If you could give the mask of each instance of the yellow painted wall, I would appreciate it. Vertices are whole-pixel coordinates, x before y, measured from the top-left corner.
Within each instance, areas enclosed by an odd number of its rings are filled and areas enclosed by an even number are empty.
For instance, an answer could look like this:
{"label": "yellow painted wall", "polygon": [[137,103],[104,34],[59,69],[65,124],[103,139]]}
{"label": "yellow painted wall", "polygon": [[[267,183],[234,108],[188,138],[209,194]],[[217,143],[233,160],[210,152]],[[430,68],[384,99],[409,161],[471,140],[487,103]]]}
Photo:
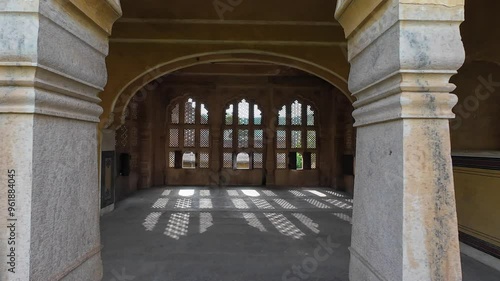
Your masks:
{"label": "yellow painted wall", "polygon": [[[454,93],[459,97],[459,102],[454,109],[457,119],[451,121],[451,139],[452,149],[456,155],[463,154],[473,157],[497,157],[500,146],[500,88],[497,83],[500,79],[500,53],[498,49],[500,42],[500,29],[490,27],[499,25],[500,18],[494,14],[500,7],[500,1],[466,1],[466,20],[461,26],[461,32],[466,52],[466,63],[450,81],[458,86]],[[458,218],[460,231],[500,247],[500,171],[455,167],[454,171]]]}
{"label": "yellow painted wall", "polygon": [[454,171],[458,218],[459,222],[459,230],[465,233],[473,236],[500,247],[500,171],[455,167]]}

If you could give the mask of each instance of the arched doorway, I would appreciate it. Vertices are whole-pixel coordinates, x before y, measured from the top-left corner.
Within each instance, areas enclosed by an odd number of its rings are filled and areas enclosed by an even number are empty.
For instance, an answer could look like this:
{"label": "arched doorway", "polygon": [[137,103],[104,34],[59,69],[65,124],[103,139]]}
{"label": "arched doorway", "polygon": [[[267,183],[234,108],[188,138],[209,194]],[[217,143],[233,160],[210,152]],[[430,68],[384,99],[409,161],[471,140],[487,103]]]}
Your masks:
{"label": "arched doorway", "polygon": [[[343,29],[348,40],[351,69],[348,87],[357,98],[354,115],[358,129],[356,194],[351,252],[350,278],[354,280],[411,280],[446,279],[457,280],[461,279],[451,165],[448,119],[453,117],[451,109],[456,102],[449,79],[463,63],[464,51],[460,39],[459,24],[463,21],[464,1],[355,1],[321,2],[304,9],[303,4],[291,3],[284,9],[271,9],[262,2],[267,19],[258,19],[256,25],[262,33],[247,30],[241,35],[266,34],[270,29],[277,38],[261,43],[261,38],[239,38],[234,42],[223,36],[215,40],[199,38],[190,41],[191,46],[196,44],[205,46],[202,52],[186,47],[186,38],[178,37],[168,43],[178,44],[177,52],[165,52],[163,33],[157,38],[112,38],[111,44],[124,43],[119,50],[111,53],[107,73],[104,59],[108,53],[108,38],[113,22],[122,14],[118,2],[110,0],[92,5],[85,1],[43,1],[34,5],[20,1],[11,2],[1,17],[11,28],[3,30],[7,42],[4,46],[4,82],[1,111],[6,138],[1,138],[3,170],[19,172],[22,189],[18,194],[23,207],[17,211],[20,219],[18,258],[16,279],[63,280],[100,279],[101,266],[97,209],[97,155],[93,149],[98,143],[96,124],[101,111],[97,94],[103,89],[108,72],[113,77],[106,89],[124,89],[116,78],[122,76],[126,84],[139,76],[118,71],[137,64],[127,62],[170,62],[174,60],[141,60],[139,56],[130,56],[120,64],[120,54],[174,54],[177,58],[223,50],[266,49],[267,53],[283,45],[288,45],[286,55],[304,62],[319,61],[307,58],[321,52],[330,64],[340,63],[344,79],[347,75],[346,59],[335,61],[342,52],[331,52],[339,43],[325,35],[320,42],[303,37],[329,34],[330,30],[323,32],[308,32],[311,26],[325,26],[311,21],[311,15],[301,19],[299,43],[279,39],[296,25],[282,21],[282,12],[300,8],[299,12],[285,15],[302,17],[304,11],[318,10],[318,17],[331,18],[333,7],[337,3],[336,17],[342,26],[328,21],[327,26]],[[154,15],[174,15],[174,24],[178,23],[176,15],[155,10],[154,0],[149,5],[129,10],[134,15],[147,11]],[[0,276],[9,278],[5,254],[0,263]],[[5,238],[17,232],[4,229],[0,234]],[[283,222],[282,217],[269,214],[270,220]],[[135,42],[146,42],[147,48],[136,48]],[[192,164],[193,154],[187,154],[184,162]],[[134,36],[140,37],[144,29],[136,27]],[[235,11],[235,17],[255,14]],[[182,225],[185,221],[185,215],[175,217]],[[159,24],[138,19],[139,24]],[[179,207],[189,205],[190,200],[183,200]],[[220,33],[197,32],[202,36]],[[47,251],[57,258],[47,259]],[[278,24],[269,24],[269,18],[273,18]],[[13,187],[2,187],[3,194]],[[164,32],[172,29],[152,28]],[[7,203],[3,200],[1,207],[5,209]],[[245,25],[241,20],[232,24]],[[180,34],[166,34],[173,38]],[[119,24],[130,24],[130,19]],[[156,37],[151,32],[144,36]]]}
{"label": "arched doorway", "polygon": [[230,50],[207,53],[193,54],[187,57],[181,58],[165,63],[146,68],[142,73],[128,82],[116,92],[106,92],[102,93],[104,112],[102,116],[100,126],[104,128],[112,126],[119,127],[126,108],[132,97],[145,89],[154,88],[157,84],[161,82],[161,77],[169,73],[192,66],[221,62],[241,61],[242,62],[256,62],[276,64],[296,68],[319,77],[338,88],[352,103],[353,99],[347,88],[347,83],[346,78],[335,72],[335,69],[325,69],[325,67],[302,59],[288,56],[282,54],[253,50]]}
{"label": "arched doorway", "polygon": [[[196,65],[167,74],[150,83],[156,86],[141,89],[126,108],[124,122],[125,131],[138,131],[141,127],[147,131],[129,136],[128,146],[119,145],[118,154],[129,154],[143,167],[135,166],[136,177],[147,180],[139,184],[139,188],[167,185],[191,186],[195,185],[216,186],[328,186],[334,181],[343,186],[343,166],[342,160],[344,148],[352,156],[354,149],[354,134],[348,134],[352,129],[350,101],[334,86],[315,76],[297,69],[281,65],[240,60]],[[185,152],[194,153],[196,160],[195,169],[185,169],[179,160]],[[301,157],[293,157],[304,163],[299,170],[292,164],[292,153],[300,153]],[[333,155],[337,158],[333,161],[321,159],[320,155]],[[246,165],[238,162],[238,156],[242,159],[246,155]],[[280,158],[284,154],[285,167],[281,167]],[[136,138],[140,135],[149,136],[141,141]],[[121,135],[117,135],[115,142],[120,144]],[[186,115],[187,109],[194,110],[192,115]],[[143,115],[132,114],[136,108]],[[206,118],[202,119],[202,111],[206,112]],[[280,139],[283,132],[286,136],[284,140]],[[200,165],[203,157],[205,165]]]}

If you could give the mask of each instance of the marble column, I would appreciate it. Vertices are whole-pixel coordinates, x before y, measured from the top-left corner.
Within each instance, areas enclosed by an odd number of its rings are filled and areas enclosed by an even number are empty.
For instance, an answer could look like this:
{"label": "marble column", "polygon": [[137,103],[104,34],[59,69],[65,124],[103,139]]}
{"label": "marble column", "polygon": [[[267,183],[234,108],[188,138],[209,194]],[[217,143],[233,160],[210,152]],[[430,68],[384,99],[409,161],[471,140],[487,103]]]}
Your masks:
{"label": "marble column", "polygon": [[461,280],[461,271],[449,132],[449,119],[455,117],[451,110],[457,101],[456,96],[449,93],[456,87],[448,82],[465,60],[459,27],[464,18],[464,2],[460,0],[345,0],[339,1],[336,16],[344,28],[347,35],[351,68],[349,87],[356,99],[354,115],[358,134],[355,190],[350,272],[350,281],[391,280],[418,281],[425,280]]}
{"label": "marble column", "polygon": [[[107,81],[105,60],[108,50],[108,39],[112,24],[121,14],[119,3],[114,0],[51,0],[43,1],[21,0],[4,0],[1,6],[0,21],[0,150],[0,280],[8,281],[49,280],[101,280],[102,268],[100,256],[98,167],[97,124],[102,110],[97,96]],[[16,201],[7,202],[8,194]],[[8,210],[8,205],[15,207]]]}

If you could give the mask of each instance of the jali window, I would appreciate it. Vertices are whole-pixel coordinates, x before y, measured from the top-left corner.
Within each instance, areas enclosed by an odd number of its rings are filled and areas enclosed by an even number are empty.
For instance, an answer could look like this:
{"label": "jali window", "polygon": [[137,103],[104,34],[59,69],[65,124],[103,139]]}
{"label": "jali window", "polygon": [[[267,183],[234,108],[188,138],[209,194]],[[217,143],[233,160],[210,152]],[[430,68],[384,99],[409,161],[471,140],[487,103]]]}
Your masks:
{"label": "jali window", "polygon": [[226,108],[225,113],[224,126],[222,140],[223,156],[222,154],[223,167],[229,169],[260,169],[264,168],[264,132],[262,116],[262,112],[260,108],[256,103],[244,99],[229,104]]}
{"label": "jali window", "polygon": [[292,103],[281,107],[278,112],[276,136],[276,169],[306,170],[317,169],[318,157],[318,130],[316,113],[312,105],[303,103],[297,100]]}
{"label": "jali window", "polygon": [[209,169],[210,151],[210,141],[209,114],[205,104],[196,102],[193,98],[186,98],[172,104],[169,108],[168,113],[168,162],[168,167],[178,169],[194,169],[198,168]]}

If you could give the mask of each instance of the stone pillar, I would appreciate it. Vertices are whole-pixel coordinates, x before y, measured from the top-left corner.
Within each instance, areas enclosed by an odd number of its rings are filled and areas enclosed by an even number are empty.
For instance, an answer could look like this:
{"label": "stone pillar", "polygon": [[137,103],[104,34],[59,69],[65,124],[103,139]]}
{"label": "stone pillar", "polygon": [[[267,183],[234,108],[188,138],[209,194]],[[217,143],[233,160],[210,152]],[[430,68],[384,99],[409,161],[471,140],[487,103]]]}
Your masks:
{"label": "stone pillar", "polygon": [[265,164],[266,182],[266,186],[275,186],[276,184],[275,174],[276,168],[276,162],[275,139],[275,135],[272,133],[277,131],[270,130],[266,130],[265,141],[266,154]]}
{"label": "stone pillar", "polygon": [[215,100],[209,100],[207,104],[209,107],[209,121],[211,138],[210,149],[211,153],[210,158],[210,174],[209,185],[212,187],[219,187],[221,184],[221,180],[220,178],[223,165],[222,160],[222,150],[223,140],[221,140],[222,132],[222,128],[225,121],[225,115],[221,114],[221,112],[225,112],[225,103],[219,98],[221,91],[219,88],[215,88],[215,92],[211,92],[208,94],[217,96]]}
{"label": "stone pillar", "polygon": [[153,163],[154,159],[153,137],[154,103],[153,95],[156,94],[153,92],[148,95],[137,99],[139,106],[139,113],[138,117],[139,133],[138,135],[139,139],[139,189],[143,189],[152,188]]}
{"label": "stone pillar", "polygon": [[[112,24],[121,14],[119,5],[114,1],[49,0],[45,1],[17,0],[2,1],[0,16],[0,101],[0,280],[10,281],[47,280],[101,280],[102,268],[100,256],[99,215],[98,152],[97,124],[102,110],[99,105],[100,100],[97,96],[105,84],[107,78],[105,59],[108,52],[108,39]],[[8,194],[13,201],[7,202]],[[14,207],[8,211],[8,205]]]}
{"label": "stone pillar", "polygon": [[461,271],[449,132],[449,119],[455,117],[451,110],[457,101],[456,96],[449,93],[456,87],[448,82],[450,78],[462,64],[465,58],[459,27],[464,18],[464,0],[389,0],[383,1],[355,0],[339,1],[336,16],[344,28],[347,35],[351,68],[349,87],[356,98],[354,115],[358,134],[356,154],[356,174],[350,272],[350,281],[390,280],[418,281],[423,280],[461,280]]}
{"label": "stone pillar", "polygon": [[264,133],[265,141],[264,145],[265,151],[264,156],[265,154],[265,162],[266,186],[276,186],[276,178],[275,174],[276,170],[276,150],[275,137],[277,129],[278,121],[278,112],[280,111],[275,108],[275,89],[269,86],[268,90],[267,105],[263,106],[264,120],[266,127]]}

